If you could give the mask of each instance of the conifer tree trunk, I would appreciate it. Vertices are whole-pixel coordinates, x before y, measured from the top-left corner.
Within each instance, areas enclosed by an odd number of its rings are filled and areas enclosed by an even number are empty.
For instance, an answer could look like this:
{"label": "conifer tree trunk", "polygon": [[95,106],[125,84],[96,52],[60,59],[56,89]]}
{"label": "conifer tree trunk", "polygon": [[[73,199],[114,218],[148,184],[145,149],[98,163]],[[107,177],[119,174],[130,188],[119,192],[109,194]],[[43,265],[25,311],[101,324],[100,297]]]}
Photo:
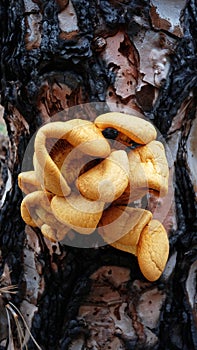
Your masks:
{"label": "conifer tree trunk", "polygon": [[[67,349],[118,349],[172,349],[191,350],[197,348],[196,272],[197,268],[197,208],[196,199],[197,183],[196,176],[197,162],[196,139],[197,134],[196,97],[197,77],[196,72],[197,4],[195,0],[165,2],[160,1],[94,0],[2,0],[0,5],[1,13],[1,98],[9,139],[6,160],[1,166],[3,183],[1,194],[0,229],[0,273],[5,277],[2,283],[10,283],[19,286],[16,294],[0,294],[0,350],[8,347],[8,334],[5,307],[10,301],[20,309],[36,340],[42,350]],[[168,233],[170,242],[170,256],[165,272],[157,282],[150,283],[141,274],[136,257],[108,246],[96,249],[85,249],[51,243],[44,238],[39,230],[25,226],[20,214],[21,191],[18,187],[17,178],[23,166],[23,161],[29,141],[39,127],[65,109],[69,119],[78,114],[76,105],[81,105],[82,110],[90,120],[99,109],[125,111],[142,114],[158,128],[160,137],[168,149],[168,160],[172,179],[168,197],[159,204],[152,201],[152,209],[158,208],[158,216],[162,221]],[[25,331],[29,349],[36,349],[26,330]],[[13,326],[13,332],[16,349],[20,348],[17,342],[17,333]]]}

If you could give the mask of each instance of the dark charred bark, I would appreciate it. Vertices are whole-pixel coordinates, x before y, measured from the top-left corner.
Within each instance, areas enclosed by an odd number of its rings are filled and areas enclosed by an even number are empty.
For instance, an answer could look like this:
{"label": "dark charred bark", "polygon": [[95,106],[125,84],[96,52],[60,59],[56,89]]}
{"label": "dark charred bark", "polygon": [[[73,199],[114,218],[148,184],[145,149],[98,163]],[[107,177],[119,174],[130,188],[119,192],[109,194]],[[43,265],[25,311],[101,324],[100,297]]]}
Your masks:
{"label": "dark charred bark", "polygon": [[[164,349],[191,350],[197,348],[196,272],[197,268],[197,229],[196,176],[197,158],[195,138],[196,122],[196,74],[197,2],[192,0],[186,2],[178,32],[173,31],[163,19],[157,28],[154,6],[148,1],[123,1],[43,0],[2,0],[0,6],[1,16],[1,103],[5,109],[4,116],[8,131],[9,141],[5,163],[1,167],[4,186],[1,193],[2,205],[0,216],[0,275],[9,269],[12,284],[18,284],[18,294],[0,297],[0,349],[6,349],[7,332],[6,327],[5,306],[10,300],[21,309],[31,328],[32,333],[43,350],[66,349]],[[111,102],[114,109],[128,108],[144,114],[157,126],[171,151],[170,166],[174,171],[170,205],[163,221],[170,238],[170,256],[166,271],[157,282],[150,283],[145,280],[140,271],[135,257],[107,246],[96,249],[80,249],[47,242],[39,231],[25,227],[20,215],[20,206],[22,194],[17,185],[17,177],[21,169],[26,148],[35,131],[49,118],[64,110],[68,119],[73,117],[72,106],[93,102],[81,108],[91,120],[100,109],[109,110]],[[153,66],[145,67],[144,56],[158,52],[158,59],[153,58]],[[29,339],[28,348],[35,349],[33,342]],[[169,65],[169,72],[165,71],[166,60]],[[157,73],[161,63],[163,70]],[[165,202],[160,205],[165,210]]]}

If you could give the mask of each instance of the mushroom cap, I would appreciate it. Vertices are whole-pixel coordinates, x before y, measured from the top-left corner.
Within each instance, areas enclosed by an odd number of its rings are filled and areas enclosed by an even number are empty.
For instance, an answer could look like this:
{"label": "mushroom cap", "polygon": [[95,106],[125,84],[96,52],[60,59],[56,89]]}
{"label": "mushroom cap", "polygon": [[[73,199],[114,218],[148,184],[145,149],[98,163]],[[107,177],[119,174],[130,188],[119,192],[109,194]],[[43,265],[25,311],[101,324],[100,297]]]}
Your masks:
{"label": "mushroom cap", "polygon": [[[77,178],[85,165],[89,163],[92,159],[92,157],[82,152],[78,148],[74,148],[68,144],[68,147],[62,149],[58,147],[57,151],[55,152],[54,148],[56,148],[56,144],[52,146],[51,152],[49,151],[52,161],[57,167],[56,172],[56,176],[53,177],[53,181],[51,180],[50,188],[52,193],[60,195],[60,196],[67,195],[67,193],[65,190],[63,191],[64,182],[62,181],[62,177],[66,182],[66,186],[70,186]],[[45,170],[38,162],[36,158],[36,154],[34,152],[33,161],[34,167],[36,170],[36,174],[39,174],[39,176],[42,180],[42,188],[50,187],[47,184],[50,178],[50,174],[46,174]],[[66,141],[61,139],[58,140],[58,144],[65,144],[61,141]]]}
{"label": "mushroom cap", "polygon": [[[34,164],[37,177],[45,189],[60,196],[67,196],[70,194],[71,190],[66,180],[59,169],[63,163],[70,150],[69,144],[75,147],[79,147],[81,152],[98,157],[106,157],[110,152],[110,148],[109,144],[103,136],[101,132],[94,124],[89,121],[79,119],[75,119],[65,122],[54,122],[45,125],[38,130],[35,140],[35,160]],[[58,143],[60,139],[68,141],[68,144],[62,150],[62,156],[59,147],[55,147],[55,143]],[[51,142],[48,141],[52,139],[54,143],[50,153],[47,148],[47,144]]]}
{"label": "mushroom cap", "polygon": [[27,194],[24,198],[21,204],[21,215],[26,224],[31,226],[34,227],[39,226],[40,221],[36,211],[40,208],[45,211],[50,212],[50,201],[52,197],[52,195],[48,193],[41,191],[34,191],[34,192]]}
{"label": "mushroom cap", "polygon": [[127,190],[132,192],[134,188],[145,188],[153,190],[159,192],[160,196],[165,196],[168,191],[168,186],[169,170],[164,148],[162,143],[158,141],[153,141],[143,147],[139,147],[134,150],[131,150],[128,154],[129,163],[130,169],[130,189],[129,185]]}
{"label": "mushroom cap", "polygon": [[[71,131],[68,133],[67,138],[68,142],[75,147],[81,146],[80,147],[80,151],[92,156],[103,158],[107,157],[110,153],[111,151],[109,143],[107,141],[102,134],[102,133],[92,122],[85,120],[80,120],[80,124],[76,127],[72,127]],[[74,121],[74,120],[70,121],[65,123],[68,123]]]}
{"label": "mushroom cap", "polygon": [[101,130],[108,128],[115,128],[123,134],[130,138],[133,141],[140,144],[146,144],[150,142],[156,138],[157,134],[155,129],[153,125],[149,122],[141,118],[126,114],[118,112],[110,112],[101,115],[96,118],[94,122],[97,127]]}
{"label": "mushroom cap", "polygon": [[168,258],[169,252],[169,243],[167,234],[165,229],[161,223],[156,220],[152,220],[144,229],[141,234],[138,245],[137,252],[138,262],[141,270],[144,276],[150,281],[154,281],[158,279],[161,275],[165,267]]}
{"label": "mushroom cap", "polygon": [[35,140],[35,144],[38,143],[36,139],[41,137],[41,141],[43,144],[43,138],[44,136],[44,141],[48,138],[64,139],[68,141],[73,147],[81,146],[80,150],[87,154],[98,157],[104,157],[108,156],[110,152],[110,148],[109,144],[102,134],[100,130],[91,122],[87,120],[77,119],[73,119],[65,122],[52,122],[47,124],[43,126],[39,129]]}
{"label": "mushroom cap", "polygon": [[33,160],[36,176],[39,180],[42,188],[48,191],[61,196],[66,196],[70,194],[71,190],[66,180],[61,173],[60,169],[58,167],[52,159],[45,149],[43,149],[43,152],[42,157],[40,157],[38,161],[38,159],[35,152],[34,155]]}
{"label": "mushroom cap", "polygon": [[94,201],[98,200],[107,202],[111,202],[118,198],[125,190],[128,184],[129,176],[128,178],[129,171],[129,167],[128,158],[126,152],[122,150],[111,152],[109,157],[104,160],[100,163],[78,177],[76,184],[81,194],[85,197]]}
{"label": "mushroom cap", "polygon": [[24,221],[29,225],[33,227],[39,227],[41,230],[44,236],[54,242],[63,239],[70,229],[65,225],[64,225],[56,219],[51,210],[51,205],[50,203],[53,196],[52,194],[42,191],[36,191],[27,195],[23,200],[21,204],[21,215]]}
{"label": "mushroom cap", "polygon": [[65,198],[57,196],[54,196],[51,202],[51,208],[53,213],[57,219],[59,221],[70,227],[76,231],[83,234],[90,234],[95,230],[100,219],[101,218],[104,206],[104,203],[99,201],[90,201],[82,196],[75,193],[71,193],[71,195]]}
{"label": "mushroom cap", "polygon": [[34,191],[41,190],[41,186],[40,183],[37,178],[36,173],[35,171],[25,171],[27,172],[23,172],[18,175],[18,185],[21,190],[26,194],[30,193]]}
{"label": "mushroom cap", "polygon": [[121,206],[114,207],[113,206],[108,208],[104,211],[101,219],[99,223],[98,231],[105,241],[116,248],[125,251],[130,252],[131,247],[135,247],[138,243],[140,235],[145,226],[148,224],[152,217],[152,212],[143,209]]}

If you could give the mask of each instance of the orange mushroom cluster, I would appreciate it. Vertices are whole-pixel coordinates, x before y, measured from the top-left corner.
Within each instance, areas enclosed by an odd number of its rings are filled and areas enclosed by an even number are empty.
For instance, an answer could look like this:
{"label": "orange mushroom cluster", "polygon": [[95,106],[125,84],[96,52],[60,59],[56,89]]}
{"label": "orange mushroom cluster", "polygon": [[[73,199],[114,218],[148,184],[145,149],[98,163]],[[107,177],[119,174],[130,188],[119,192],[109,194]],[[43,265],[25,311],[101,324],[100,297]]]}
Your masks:
{"label": "orange mushroom cluster", "polygon": [[[71,229],[81,234],[91,234],[97,229],[105,242],[116,248],[136,255],[142,272],[148,280],[153,281],[159,278],[165,267],[168,258],[169,250],[168,236],[162,224],[158,221],[152,219],[152,213],[147,210],[132,207],[131,203],[151,191],[160,196],[166,196],[168,189],[168,166],[163,145],[155,140],[157,135],[156,131],[152,124],[141,118],[118,112],[110,112],[97,117],[94,122],[80,119],[75,119],[64,122],[52,122],[41,127],[37,132],[34,144],[34,154],[33,158],[34,170],[20,173],[18,179],[19,186],[26,195],[21,204],[21,214],[24,221],[31,226],[40,228],[43,235],[52,241],[61,241]],[[106,137],[106,131],[112,132],[113,138]]]}

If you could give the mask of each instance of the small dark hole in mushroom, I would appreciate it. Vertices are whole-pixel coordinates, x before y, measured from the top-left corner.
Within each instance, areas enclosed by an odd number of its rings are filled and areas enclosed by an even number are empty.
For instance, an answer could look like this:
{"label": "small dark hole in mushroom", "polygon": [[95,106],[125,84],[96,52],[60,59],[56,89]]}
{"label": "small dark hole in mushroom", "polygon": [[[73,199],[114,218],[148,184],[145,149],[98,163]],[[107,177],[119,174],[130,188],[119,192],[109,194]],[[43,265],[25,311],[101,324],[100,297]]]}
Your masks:
{"label": "small dark hole in mushroom", "polygon": [[132,143],[128,148],[132,150],[133,150],[141,146],[143,146],[133,141],[131,141]]}
{"label": "small dark hole in mushroom", "polygon": [[108,271],[108,275],[111,275],[112,274],[112,270],[111,269]]}
{"label": "small dark hole in mushroom", "polygon": [[107,127],[109,128],[104,129],[102,132],[103,136],[108,139],[116,139],[119,133],[118,130],[117,130],[113,128]]}

